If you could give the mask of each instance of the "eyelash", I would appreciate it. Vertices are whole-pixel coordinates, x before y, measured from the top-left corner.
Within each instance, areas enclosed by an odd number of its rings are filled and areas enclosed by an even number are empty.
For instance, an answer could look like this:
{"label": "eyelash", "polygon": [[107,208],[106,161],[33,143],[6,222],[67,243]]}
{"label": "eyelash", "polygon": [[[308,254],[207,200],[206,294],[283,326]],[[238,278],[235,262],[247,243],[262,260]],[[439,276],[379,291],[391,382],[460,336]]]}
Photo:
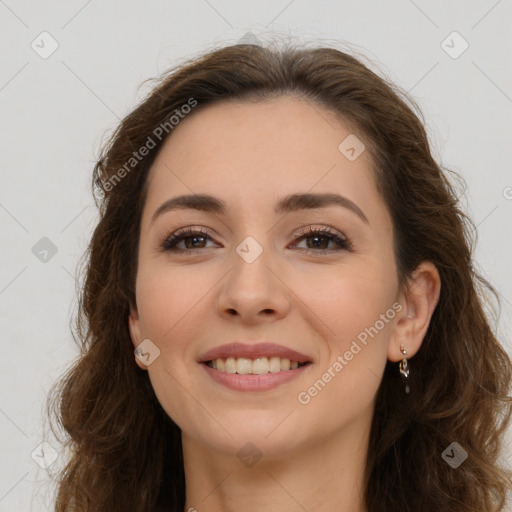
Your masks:
{"label": "eyelash", "polygon": [[[308,254],[313,254],[317,255],[331,252],[336,252],[344,250],[351,251],[352,249],[351,243],[346,238],[339,235],[333,230],[327,227],[321,228],[314,228],[310,227],[300,231],[297,238],[297,243],[305,239],[315,237],[322,237],[334,242],[338,245],[338,249],[299,249],[304,251]],[[183,228],[167,235],[161,243],[159,248],[163,252],[184,253],[193,251],[193,249],[177,249],[176,245],[183,240],[196,237],[210,238],[209,233],[203,229]],[[207,249],[205,248],[200,248],[196,250]]]}

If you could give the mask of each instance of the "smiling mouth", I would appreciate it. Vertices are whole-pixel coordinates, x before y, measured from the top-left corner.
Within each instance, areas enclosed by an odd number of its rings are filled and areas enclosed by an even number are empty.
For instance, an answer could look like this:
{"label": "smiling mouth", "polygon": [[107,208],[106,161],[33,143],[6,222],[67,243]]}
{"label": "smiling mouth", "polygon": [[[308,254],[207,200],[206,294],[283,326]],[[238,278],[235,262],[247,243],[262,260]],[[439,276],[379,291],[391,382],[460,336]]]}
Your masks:
{"label": "smiling mouth", "polygon": [[252,359],[246,358],[236,358],[232,357],[215,359],[203,362],[208,366],[220,372],[226,373],[248,375],[264,375],[270,373],[278,373],[280,372],[294,370],[310,364],[311,362],[303,362],[293,361],[289,359],[272,356]]}

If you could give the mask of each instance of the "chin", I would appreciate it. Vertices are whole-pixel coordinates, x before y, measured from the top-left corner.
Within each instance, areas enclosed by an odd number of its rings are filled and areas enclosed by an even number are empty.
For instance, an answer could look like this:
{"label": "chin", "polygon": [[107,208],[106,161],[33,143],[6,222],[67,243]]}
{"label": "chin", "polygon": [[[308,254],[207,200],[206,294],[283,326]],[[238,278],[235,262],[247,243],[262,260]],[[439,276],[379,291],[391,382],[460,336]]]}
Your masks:
{"label": "chin", "polygon": [[220,427],[218,423],[210,418],[208,422],[203,422],[192,426],[192,430],[185,428],[181,430],[192,437],[197,437],[204,444],[209,446],[216,451],[238,457],[243,456],[245,452],[260,454],[267,459],[276,459],[288,456],[296,451],[297,447],[307,442],[305,425],[297,425],[296,414],[287,409],[287,412],[268,410],[238,411],[232,411],[228,414],[216,416],[216,420],[226,429]]}

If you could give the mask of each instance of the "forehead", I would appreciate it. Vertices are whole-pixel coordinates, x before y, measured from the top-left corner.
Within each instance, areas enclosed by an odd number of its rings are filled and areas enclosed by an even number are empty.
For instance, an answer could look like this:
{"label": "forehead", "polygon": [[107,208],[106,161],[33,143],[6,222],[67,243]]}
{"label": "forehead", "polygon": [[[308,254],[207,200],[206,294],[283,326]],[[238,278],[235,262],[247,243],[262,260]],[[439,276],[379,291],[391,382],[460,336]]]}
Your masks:
{"label": "forehead", "polygon": [[[385,208],[375,186],[369,150],[364,150],[356,159],[349,159],[344,152],[347,139],[359,152],[365,142],[361,135],[357,135],[332,112],[309,100],[285,96],[257,102],[222,101],[195,111],[177,125],[164,144],[149,173],[148,208],[154,209],[162,202],[173,196],[195,193],[207,193],[224,198],[229,205],[239,209],[249,205],[266,208],[284,195],[300,192],[339,192],[363,206],[380,201],[380,209]],[[376,211],[373,215],[383,214]]]}
{"label": "forehead", "polygon": [[[172,154],[172,159],[183,163],[208,159],[212,165],[220,161],[238,161],[242,163],[248,160],[248,155],[253,161],[256,157],[259,163],[272,162],[272,168],[279,162],[300,162],[304,156],[308,156],[308,164],[313,159],[319,163],[334,163],[340,155],[339,143],[353,132],[347,124],[336,117],[334,113],[311,101],[303,98],[283,96],[262,101],[223,101],[205,106],[194,111],[176,126],[164,144],[161,153],[166,158]],[[304,165],[296,165],[298,171]],[[369,157],[363,153],[363,160]]]}

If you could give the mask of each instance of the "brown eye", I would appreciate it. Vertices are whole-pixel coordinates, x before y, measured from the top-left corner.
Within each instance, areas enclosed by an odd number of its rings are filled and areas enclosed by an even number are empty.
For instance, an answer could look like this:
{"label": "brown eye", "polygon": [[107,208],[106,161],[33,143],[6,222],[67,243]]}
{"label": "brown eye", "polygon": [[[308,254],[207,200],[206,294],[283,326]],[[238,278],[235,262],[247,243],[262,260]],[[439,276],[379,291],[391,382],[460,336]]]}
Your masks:
{"label": "brown eye", "polygon": [[[180,230],[165,237],[160,246],[162,251],[175,252],[189,252],[195,249],[203,249],[207,248],[205,245],[210,236],[206,231],[188,228],[186,229]],[[184,242],[184,247],[177,247],[180,242]]]}
{"label": "brown eye", "polygon": [[[316,229],[314,228],[310,228],[305,232],[301,232],[298,241],[306,240],[307,247],[303,250],[312,253],[333,252],[343,250],[350,250],[351,248],[350,244],[347,239],[341,236],[329,228]],[[329,243],[335,243],[335,248],[328,248]]]}

